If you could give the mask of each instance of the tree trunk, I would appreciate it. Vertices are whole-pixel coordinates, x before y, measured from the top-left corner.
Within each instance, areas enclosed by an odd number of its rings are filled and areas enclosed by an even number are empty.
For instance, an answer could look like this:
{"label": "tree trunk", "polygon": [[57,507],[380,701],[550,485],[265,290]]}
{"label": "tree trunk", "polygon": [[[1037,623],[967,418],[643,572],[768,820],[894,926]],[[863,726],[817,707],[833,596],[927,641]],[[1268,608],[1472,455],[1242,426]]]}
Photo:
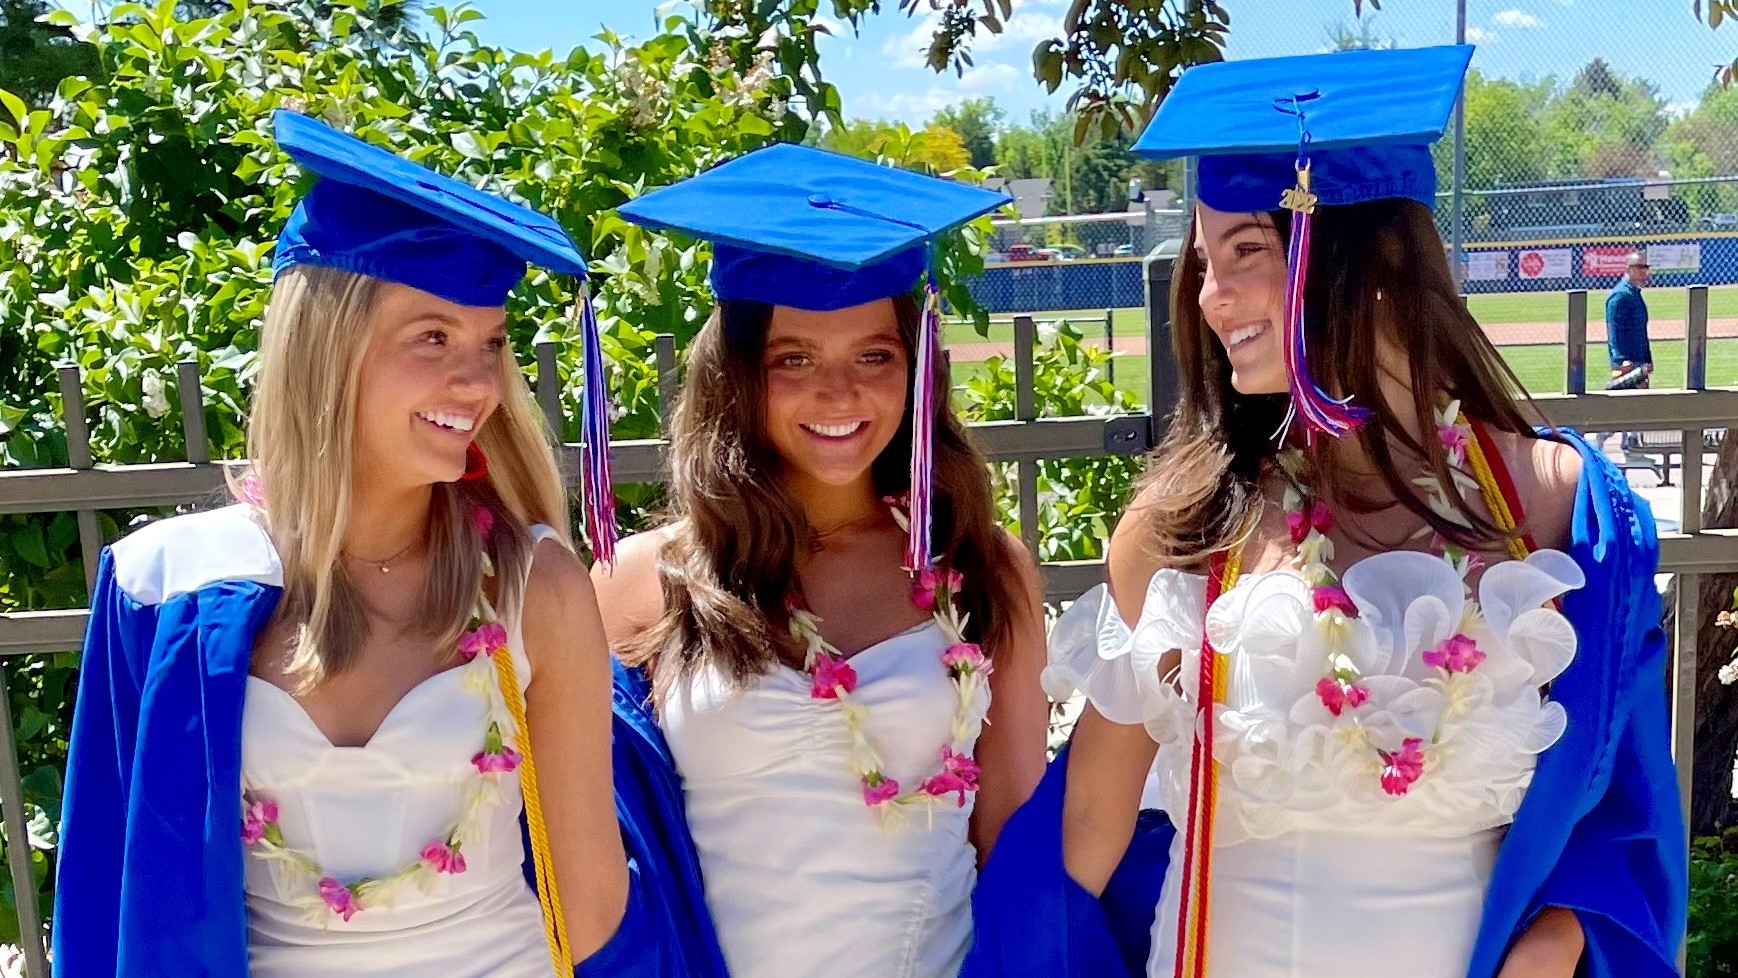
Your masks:
{"label": "tree trunk", "polygon": [[[1738,638],[1731,629],[1719,629],[1715,623],[1720,612],[1732,609],[1734,585],[1738,585],[1738,574],[1702,575],[1697,601],[1698,625],[1695,648],[1689,653],[1697,656],[1696,720],[1694,726],[1695,745],[1692,782],[1691,827],[1694,835],[1710,835],[1738,823],[1738,803],[1733,800],[1734,757],[1738,750],[1738,686],[1720,685],[1716,673],[1729,661]],[[1738,526],[1738,438],[1727,438],[1709,479],[1702,519],[1705,528]],[[1668,603],[1666,625],[1668,637],[1674,635],[1675,617]],[[1676,579],[1666,597],[1669,603],[1674,598],[1678,587]]]}

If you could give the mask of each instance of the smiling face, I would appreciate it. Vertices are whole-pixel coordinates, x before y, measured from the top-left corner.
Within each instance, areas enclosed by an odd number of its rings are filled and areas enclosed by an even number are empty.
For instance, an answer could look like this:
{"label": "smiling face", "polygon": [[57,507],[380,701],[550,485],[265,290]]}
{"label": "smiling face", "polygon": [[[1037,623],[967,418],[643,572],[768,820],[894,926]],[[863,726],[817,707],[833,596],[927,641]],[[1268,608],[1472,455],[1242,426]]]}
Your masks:
{"label": "smiling face", "polygon": [[503,308],[461,306],[404,285],[383,283],[374,304],[369,340],[358,378],[356,449],[360,473],[382,488],[405,488],[459,480],[465,470],[467,446],[501,402],[502,361],[508,352]]}
{"label": "smiling face", "polygon": [[833,312],[811,312],[778,305],[773,311],[762,358],[766,392],[765,415],[766,436],[781,460],[785,478],[837,487],[870,480],[873,462],[897,435],[905,412],[910,365],[892,300],[885,299]]}
{"label": "smiling face", "polygon": [[1232,369],[1232,386],[1244,395],[1285,393],[1288,389],[1282,346],[1286,262],[1284,245],[1271,217],[1266,214],[1226,213],[1199,204],[1195,237],[1196,257],[1203,271],[1199,291],[1199,306],[1205,322],[1223,346]]}

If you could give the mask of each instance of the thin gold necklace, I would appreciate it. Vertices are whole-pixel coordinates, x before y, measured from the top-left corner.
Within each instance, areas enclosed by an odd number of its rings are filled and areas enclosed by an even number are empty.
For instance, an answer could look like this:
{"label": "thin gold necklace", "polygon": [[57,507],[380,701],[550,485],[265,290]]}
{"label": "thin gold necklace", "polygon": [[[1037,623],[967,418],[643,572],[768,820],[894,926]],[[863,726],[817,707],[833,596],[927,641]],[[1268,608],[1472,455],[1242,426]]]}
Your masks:
{"label": "thin gold necklace", "polygon": [[342,554],[348,559],[363,564],[373,565],[377,567],[380,573],[384,575],[389,573],[392,565],[401,559],[422,542],[420,538],[414,538],[410,543],[393,555],[383,560],[367,559],[348,554]]}

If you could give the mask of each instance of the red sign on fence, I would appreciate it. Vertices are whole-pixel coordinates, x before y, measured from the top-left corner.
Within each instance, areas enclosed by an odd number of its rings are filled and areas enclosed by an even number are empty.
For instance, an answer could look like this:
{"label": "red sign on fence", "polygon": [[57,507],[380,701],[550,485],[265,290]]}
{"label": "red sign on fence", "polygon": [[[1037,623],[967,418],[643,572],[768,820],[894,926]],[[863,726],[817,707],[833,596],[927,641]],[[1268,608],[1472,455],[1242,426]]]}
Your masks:
{"label": "red sign on fence", "polygon": [[1518,267],[1521,279],[1561,279],[1570,277],[1572,251],[1565,249],[1524,250],[1519,253]]}
{"label": "red sign on fence", "polygon": [[1614,277],[1625,274],[1627,267],[1627,260],[1633,249],[1621,246],[1583,246],[1582,251],[1582,274],[1591,277],[1609,276]]}

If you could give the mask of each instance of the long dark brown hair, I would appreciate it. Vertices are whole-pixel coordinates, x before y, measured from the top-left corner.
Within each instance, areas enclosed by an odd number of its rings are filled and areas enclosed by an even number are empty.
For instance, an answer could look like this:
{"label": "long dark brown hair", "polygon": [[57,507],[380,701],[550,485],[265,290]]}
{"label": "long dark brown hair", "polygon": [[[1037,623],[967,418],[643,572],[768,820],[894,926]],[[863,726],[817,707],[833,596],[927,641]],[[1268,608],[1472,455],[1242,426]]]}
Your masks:
{"label": "long dark brown hair", "polygon": [[[774,309],[768,304],[738,301],[722,303],[690,346],[685,380],[670,427],[672,538],[662,547],[658,567],[665,608],[661,620],[629,646],[628,661],[649,664],[659,700],[677,679],[707,665],[739,682],[777,664],[781,650],[794,652],[785,604],[794,587],[798,555],[817,542],[800,504],[779,477],[779,455],[766,433],[763,354]],[[969,613],[969,636],[991,655],[1008,641],[1024,595],[1004,562],[1015,556],[1012,541],[997,524],[986,462],[950,405],[951,388],[943,375],[935,385],[933,537],[940,564],[963,573],[969,585],[959,597],[961,611]],[[895,437],[871,465],[874,489],[882,497],[907,492],[912,424],[911,385],[921,313],[910,295],[893,298],[900,339],[910,364],[906,409]]]}
{"label": "long dark brown hair", "polygon": [[[1420,444],[1414,431],[1434,435],[1438,395],[1460,399],[1463,412],[1492,429],[1529,435],[1539,414],[1516,377],[1459,298],[1430,210],[1415,201],[1389,199],[1316,211],[1305,300],[1311,372],[1323,389],[1371,409],[1372,416],[1357,433],[1391,497],[1448,540],[1469,548],[1496,545],[1507,535],[1467,501],[1451,479],[1443,452]],[[1180,402],[1143,482],[1159,558],[1169,566],[1193,566],[1233,545],[1259,518],[1261,483],[1290,403],[1287,395],[1243,395],[1232,388],[1230,360],[1204,318],[1198,299],[1205,268],[1195,249],[1199,222],[1193,222],[1177,260],[1170,299]],[[1412,402],[1406,420],[1386,401],[1380,389],[1379,350],[1385,341],[1405,351]],[[1372,511],[1388,501],[1341,495],[1328,457],[1334,439],[1324,439],[1305,453],[1319,492],[1339,497],[1355,510]],[[1412,480],[1428,464],[1465,527],[1434,512]],[[1270,214],[1282,245],[1290,234],[1290,211]]]}

